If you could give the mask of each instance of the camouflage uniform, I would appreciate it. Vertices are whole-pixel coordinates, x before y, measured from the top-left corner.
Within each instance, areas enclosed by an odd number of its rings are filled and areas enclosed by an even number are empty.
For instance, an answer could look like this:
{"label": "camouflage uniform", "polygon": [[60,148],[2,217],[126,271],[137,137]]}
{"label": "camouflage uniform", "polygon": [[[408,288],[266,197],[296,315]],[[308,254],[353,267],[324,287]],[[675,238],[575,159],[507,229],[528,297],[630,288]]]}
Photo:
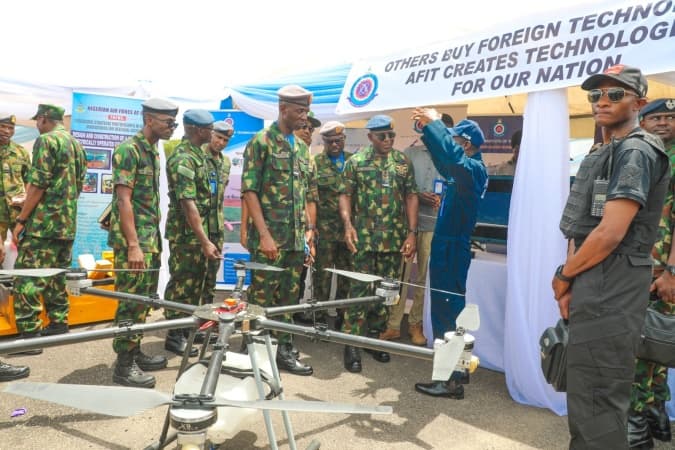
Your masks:
{"label": "camouflage uniform", "polygon": [[0,244],[4,241],[7,235],[7,231],[14,225],[16,218],[19,215],[21,208],[16,206],[11,205],[12,197],[19,195],[25,195],[25,182],[26,176],[31,164],[28,152],[24,147],[11,141],[6,145],[0,146],[0,162],[1,166],[0,179],[0,195],[4,200],[0,202]]}
{"label": "camouflage uniform", "polygon": [[[43,196],[32,212],[25,226],[25,234],[19,245],[15,268],[26,268],[71,267],[72,247],[76,232],[77,200],[82,189],[87,168],[85,151],[79,142],[69,134],[62,124],[57,124],[52,131],[42,134],[35,142],[33,150],[32,165],[28,173],[26,182],[44,190]],[[42,295],[50,321],[61,323],[67,321],[69,309],[68,297],[65,288],[65,273],[54,277],[44,278],[17,278],[14,284],[14,308],[17,327],[20,332],[30,333],[42,328],[42,323],[38,315],[41,310],[40,295]]]}
{"label": "camouflage uniform", "polygon": [[[315,263],[316,272],[315,297],[320,301],[325,301],[329,299],[332,278],[332,274],[322,269],[335,267],[335,268],[347,270],[351,270],[351,255],[344,241],[344,228],[339,213],[339,198],[343,167],[339,167],[323,152],[314,156],[314,163],[316,171],[318,194],[321,201],[317,205],[317,220],[318,242]],[[344,277],[338,277],[338,281],[335,298],[340,299],[348,298],[349,293],[349,281]],[[351,153],[343,152],[345,163],[352,155]]]}
{"label": "camouflage uniform", "polygon": [[[660,365],[654,362],[637,358],[635,378],[631,392],[631,408],[637,412],[642,412],[646,405],[652,403],[670,402],[671,396],[667,381],[668,367]],[[652,251],[652,257],[654,261],[656,271],[660,274],[660,270],[667,265],[671,247],[673,230],[675,223],[675,143],[667,151],[671,165],[671,179],[669,189],[666,194],[663,210],[659,225],[657,240]],[[675,315],[675,304],[662,300],[653,292],[650,298],[650,306],[663,314]]]}
{"label": "camouflage uniform", "polygon": [[[210,224],[217,219],[211,219],[210,213],[217,214],[217,210],[212,210],[212,194],[206,153],[203,149],[191,143],[185,137],[167,160],[167,174],[170,202],[166,225],[166,237],[170,244],[169,269],[171,276],[165,290],[164,299],[185,304],[199,305],[204,293],[206,277],[208,270],[208,260],[202,251],[200,242],[188,222],[180,202],[182,200],[193,200],[199,213],[206,236],[210,236]],[[167,320],[185,316],[184,313],[165,309],[164,313]]]}
{"label": "camouflage uniform", "polygon": [[[159,154],[156,146],[149,143],[141,130],[136,135],[126,140],[116,147],[113,154],[112,169],[113,186],[122,185],[132,189],[131,202],[135,226],[140,249],[144,253],[146,268],[159,269],[161,249],[159,194]],[[114,290],[142,295],[157,295],[159,274],[157,270],[146,272],[117,272]],[[128,268],[127,242],[121,228],[116,189],[113,193],[111,221],[108,244],[114,251],[114,268]],[[144,323],[148,310],[147,306],[130,302],[120,301],[115,316],[115,322],[130,321],[137,323]],[[126,352],[140,345],[141,336],[129,337],[118,337],[113,340],[113,348],[116,353]]]}
{"label": "camouflage uniform", "polygon": [[[317,191],[309,156],[309,149],[301,139],[295,137],[293,149],[275,121],[270,127],[257,133],[247,144],[244,154],[244,162],[242,174],[242,194],[251,191],[257,193],[265,222],[279,249],[279,257],[275,260],[269,260],[259,249],[260,238],[257,230],[253,224],[249,224],[247,247],[251,252],[252,261],[286,268],[284,272],[255,271],[248,292],[248,301],[265,306],[281,306],[296,303],[299,295],[299,286],[304,258],[304,250],[306,219],[305,207],[307,202],[317,201]],[[280,333],[276,336],[282,345],[293,341],[288,333]],[[291,315],[285,315],[280,320],[292,322]]]}
{"label": "camouflage uniform", "polygon": [[[401,255],[400,249],[408,233],[407,222],[405,216],[406,197],[410,194],[418,194],[412,165],[408,157],[398,150],[392,149],[384,159],[377,156],[372,146],[368,146],[351,157],[346,165],[341,192],[351,197],[352,215],[352,222],[358,238],[357,251],[353,256],[353,264],[354,270],[396,279],[400,278]],[[387,308],[381,303],[374,305],[360,305],[349,308],[345,314],[342,328],[344,332],[357,335],[374,334],[385,330],[387,319]],[[351,281],[350,297],[362,297],[371,294],[370,284]]]}
{"label": "camouflage uniform", "polygon": [[[231,163],[229,158],[221,153],[216,156],[208,150],[208,143],[202,147],[206,154],[206,158],[209,173],[208,174],[210,183],[215,183],[216,189],[216,194],[211,196],[211,204],[209,212],[209,239],[222,251],[224,244],[224,234],[225,230],[224,221],[224,193],[229,181],[229,176],[231,168]],[[202,304],[213,302],[218,271],[221,264],[221,260],[208,260],[208,268],[204,291],[202,297]]]}

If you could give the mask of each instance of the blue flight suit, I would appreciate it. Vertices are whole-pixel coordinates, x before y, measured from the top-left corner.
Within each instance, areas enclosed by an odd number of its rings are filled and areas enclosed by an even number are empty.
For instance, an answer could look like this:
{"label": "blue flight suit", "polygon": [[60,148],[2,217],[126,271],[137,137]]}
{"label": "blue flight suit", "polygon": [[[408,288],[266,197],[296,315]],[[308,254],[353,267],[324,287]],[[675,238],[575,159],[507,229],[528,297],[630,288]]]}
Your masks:
{"label": "blue flight suit", "polygon": [[[488,174],[480,152],[468,157],[461,146],[457,145],[445,126],[439,119],[424,126],[422,139],[430,153],[434,164],[439,173],[446,178],[446,185],[432,241],[429,267],[430,287],[464,294],[466,290],[466,280],[471,259],[470,238],[476,223],[478,208],[487,186]],[[465,297],[431,290],[431,316],[434,338],[443,338],[444,333],[456,329],[456,318],[465,306]]]}

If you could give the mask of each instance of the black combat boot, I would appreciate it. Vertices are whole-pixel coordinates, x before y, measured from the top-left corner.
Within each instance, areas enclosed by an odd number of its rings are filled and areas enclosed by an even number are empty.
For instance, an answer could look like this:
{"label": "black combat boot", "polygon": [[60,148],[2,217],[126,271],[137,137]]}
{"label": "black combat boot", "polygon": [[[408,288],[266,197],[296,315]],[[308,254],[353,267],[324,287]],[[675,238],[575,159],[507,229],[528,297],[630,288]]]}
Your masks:
{"label": "black combat boot", "polygon": [[[43,348],[38,348],[36,349],[26,350],[13,353],[9,354],[13,356],[15,355],[20,356],[29,356],[38,355],[43,353]],[[24,332],[20,333],[17,339],[29,339],[42,336],[40,330],[30,332]]]}
{"label": "black combat boot", "polygon": [[[184,333],[184,330],[180,329],[175,330],[169,330],[165,342],[165,349],[174,353],[181,356],[184,354],[187,349],[187,340]],[[198,352],[197,348],[192,347],[189,352],[189,356],[192,357],[196,356]]]}
{"label": "black combat boot", "polygon": [[125,386],[143,388],[152,388],[156,385],[156,380],[154,376],[143,373],[134,360],[134,356],[133,351],[123,351],[118,354],[114,369],[112,380],[115,383]]}
{"label": "black combat boot", "polygon": [[30,369],[25,366],[14,366],[0,361],[0,381],[10,381],[28,377],[30,373]]}
{"label": "black combat boot", "polygon": [[287,371],[293,374],[305,376],[312,375],[314,369],[310,366],[302,363],[297,359],[293,353],[293,345],[289,342],[284,344],[280,344],[277,349],[276,362],[279,369]]}
{"label": "black combat boot", "polygon": [[415,383],[415,389],[416,391],[426,395],[437,397],[443,397],[457,399],[464,399],[464,387],[455,380],[451,378],[449,381],[433,381],[430,383]]}
{"label": "black combat boot", "polygon": [[653,438],[666,442],[671,441],[672,437],[669,417],[665,407],[665,402],[661,401],[656,401],[652,404],[646,405],[643,414],[646,418]]}
{"label": "black combat boot", "polygon": [[[379,362],[386,363],[390,362],[390,354],[385,351],[376,350],[365,348],[364,347],[364,351],[372,355],[375,360]],[[376,330],[368,331],[368,338],[379,339],[380,332]]]}
{"label": "black combat boot", "polygon": [[359,348],[347,345],[344,349],[344,367],[350,372],[354,373],[358,373],[362,371],[361,357]]}
{"label": "black combat boot", "polygon": [[134,360],[140,369],[144,371],[153,371],[160,370],[166,368],[168,364],[168,360],[165,356],[161,355],[150,356],[142,352],[141,347],[137,347],[132,350]]}
{"label": "black combat boot", "polygon": [[645,450],[654,448],[654,444],[646,417],[641,412],[637,412],[630,408],[628,416],[627,435],[629,447],[632,449]]}
{"label": "black combat boot", "polygon": [[52,321],[48,326],[41,331],[41,336],[49,336],[56,335],[65,334],[69,332],[69,327],[67,322],[56,322]]}

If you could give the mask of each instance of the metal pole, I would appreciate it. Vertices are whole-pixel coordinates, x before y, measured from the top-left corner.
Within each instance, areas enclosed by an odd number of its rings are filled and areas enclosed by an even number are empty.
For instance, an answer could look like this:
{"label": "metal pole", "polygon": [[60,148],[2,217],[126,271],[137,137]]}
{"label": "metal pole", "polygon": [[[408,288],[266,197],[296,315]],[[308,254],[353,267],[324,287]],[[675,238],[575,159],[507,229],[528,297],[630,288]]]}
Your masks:
{"label": "metal pole", "polygon": [[207,369],[200,393],[202,395],[209,395],[215,398],[215,392],[226,351],[229,347],[229,339],[234,332],[235,328],[234,319],[234,315],[228,314],[229,317],[225,319],[225,323],[220,325],[218,341],[214,344],[214,348]]}
{"label": "metal pole", "polygon": [[[276,362],[276,357],[272,357],[274,354],[272,346],[271,338],[269,333],[265,333],[265,341],[267,352],[270,357],[269,359],[274,378],[277,382],[279,387],[281,387],[281,381],[279,371]],[[288,411],[281,411],[282,416],[286,433],[289,443],[290,450],[297,450],[294,434]],[[284,400],[285,398],[283,391],[284,390],[280,388],[278,396],[280,400]]]}
{"label": "metal pole", "polygon": [[156,308],[160,307],[169,309],[189,314],[192,314],[197,308],[197,306],[174,302],[161,299],[157,299],[146,296],[121,292],[111,291],[89,287],[81,288],[81,292],[125,301],[129,301],[142,304]]}
{"label": "metal pole", "polygon": [[[258,390],[259,400],[265,400],[265,393],[260,371],[256,357],[255,345],[253,341],[253,338],[250,333],[245,333],[244,338],[247,344],[247,348],[257,389]],[[272,450],[278,450],[275,433],[272,423],[270,414],[270,410],[263,409],[262,412],[270,446]],[[275,356],[270,354],[268,349],[268,356],[271,360]]]}
{"label": "metal pole", "polygon": [[265,316],[274,316],[291,313],[328,309],[334,307],[347,307],[359,304],[381,302],[385,300],[383,297],[377,296],[370,296],[366,297],[362,297],[319,302],[307,302],[302,304],[285,306],[273,307],[264,308]]}

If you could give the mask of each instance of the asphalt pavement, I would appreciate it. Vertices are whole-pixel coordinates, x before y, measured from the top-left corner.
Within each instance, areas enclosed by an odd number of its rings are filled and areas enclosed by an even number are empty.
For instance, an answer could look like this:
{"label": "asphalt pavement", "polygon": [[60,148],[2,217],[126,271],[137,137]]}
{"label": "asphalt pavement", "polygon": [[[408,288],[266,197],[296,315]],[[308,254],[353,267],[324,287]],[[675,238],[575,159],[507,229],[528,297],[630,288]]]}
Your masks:
{"label": "asphalt pavement", "polygon": [[[463,400],[429,398],[414,392],[413,383],[430,380],[432,361],[392,355],[391,363],[378,363],[368,354],[363,355],[363,373],[349,374],[342,367],[342,345],[295,338],[303,359],[314,367],[314,376],[304,377],[281,373],[286,399],[329,401],[373,405],[391,405],[394,411],[392,415],[363,416],[338,414],[290,413],[299,450],[305,448],[313,441],[319,441],[322,449],[407,449],[564,449],[569,444],[566,417],[560,417],[547,410],[519,404],[512,400],[506,388],[504,374],[480,368],[472,375]],[[15,396],[0,391],[0,449],[142,449],[158,440],[166,412],[165,406],[128,418],[115,418]],[[5,361],[14,364],[25,364],[31,367],[29,381],[62,383],[112,385],[112,368],[115,357],[109,339],[46,349],[40,356],[4,357]],[[181,358],[165,351],[163,347],[164,331],[144,337],[143,348],[146,353],[160,353],[169,356],[169,367],[156,373],[158,390],[171,393]],[[218,448],[242,450],[270,448],[261,413],[248,426]],[[284,433],[280,414],[272,412],[279,448],[290,448]],[[102,328],[110,324],[78,326],[74,331]],[[26,414],[13,418],[9,417],[17,408],[25,408]],[[149,320],[162,320],[161,312],[155,310]],[[656,449],[673,448],[659,442]],[[236,349],[240,337],[233,337],[233,344]],[[404,334],[402,342],[409,341]]]}

